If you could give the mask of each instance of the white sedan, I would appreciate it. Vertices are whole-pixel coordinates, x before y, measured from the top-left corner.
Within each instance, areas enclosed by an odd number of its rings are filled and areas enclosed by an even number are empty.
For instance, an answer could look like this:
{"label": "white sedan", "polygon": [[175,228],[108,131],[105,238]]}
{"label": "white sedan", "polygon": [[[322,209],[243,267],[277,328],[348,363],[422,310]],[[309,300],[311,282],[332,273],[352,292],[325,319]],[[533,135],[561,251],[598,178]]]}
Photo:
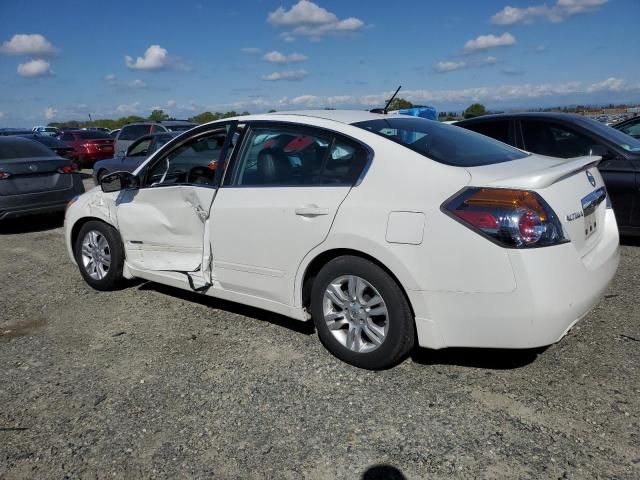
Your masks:
{"label": "white sedan", "polygon": [[111,290],[125,279],[140,278],[276,312],[301,321],[313,320],[322,343],[337,357],[361,368],[380,369],[397,364],[416,344],[433,349],[456,346],[506,348],[531,348],[555,343],[600,300],[615,273],[619,260],[617,227],[597,165],[599,157],[580,157],[569,161],[530,154],[467,130],[420,118],[355,111],[318,111],[245,116],[201,125],[168,142],[133,173],[117,172],[104,177],[99,187],[79,197],[67,210],[65,226],[67,250],[87,283],[98,290]]}

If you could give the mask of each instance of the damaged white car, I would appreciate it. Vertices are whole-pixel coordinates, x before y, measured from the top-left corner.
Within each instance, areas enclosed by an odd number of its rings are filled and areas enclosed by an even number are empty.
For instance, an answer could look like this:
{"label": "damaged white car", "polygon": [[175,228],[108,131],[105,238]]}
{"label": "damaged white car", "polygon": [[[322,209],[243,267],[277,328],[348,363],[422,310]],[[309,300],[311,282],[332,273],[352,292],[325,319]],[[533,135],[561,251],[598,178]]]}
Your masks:
{"label": "damaged white car", "polygon": [[618,230],[594,156],[566,160],[532,155],[467,130],[420,118],[355,111],[321,111],[244,116],[201,125],[170,141],[133,173],[117,172],[102,178],[101,186],[81,196],[66,210],[65,232],[68,251],[89,286],[108,291],[124,279],[137,277],[276,312],[301,321],[313,320],[322,343],[339,358],[362,368],[381,369],[398,363],[416,343],[434,349],[450,346],[528,348],[555,343],[601,299],[618,266]]}

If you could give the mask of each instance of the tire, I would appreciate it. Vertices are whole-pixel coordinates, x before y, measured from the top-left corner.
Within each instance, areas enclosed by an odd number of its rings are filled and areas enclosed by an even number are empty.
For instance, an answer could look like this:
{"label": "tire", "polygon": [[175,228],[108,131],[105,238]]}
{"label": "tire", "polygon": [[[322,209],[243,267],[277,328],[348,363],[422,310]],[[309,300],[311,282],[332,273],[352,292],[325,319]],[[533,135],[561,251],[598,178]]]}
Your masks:
{"label": "tire", "polygon": [[119,234],[112,226],[100,221],[89,221],[82,226],[80,230],[74,246],[74,255],[81,274],[85,281],[94,289],[103,291],[116,290],[123,283],[124,248]]}
{"label": "tire", "polygon": [[[408,302],[403,292],[394,279],[382,268],[368,260],[354,256],[341,256],[330,261],[320,270],[312,285],[311,300],[312,317],[322,343],[336,357],[356,367],[373,370],[389,368],[399,363],[414,345],[415,333],[414,319]],[[352,301],[354,293],[357,301]]]}

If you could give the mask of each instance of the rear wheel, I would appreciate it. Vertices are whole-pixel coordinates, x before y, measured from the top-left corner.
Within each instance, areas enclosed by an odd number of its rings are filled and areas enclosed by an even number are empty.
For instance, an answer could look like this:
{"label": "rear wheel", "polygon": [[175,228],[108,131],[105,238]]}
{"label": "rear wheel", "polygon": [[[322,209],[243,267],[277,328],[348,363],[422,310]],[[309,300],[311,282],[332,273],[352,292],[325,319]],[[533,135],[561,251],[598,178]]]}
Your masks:
{"label": "rear wheel", "polygon": [[124,260],[124,252],[122,242],[118,233],[114,228],[104,222],[96,221],[89,221],[81,227],[75,246],[75,258],[81,274],[86,282],[95,289],[106,291],[116,289],[121,283],[123,279],[122,275]]}
{"label": "rear wheel", "polygon": [[320,271],[313,284],[311,298],[312,316],[320,338],[325,347],[340,359],[355,366],[368,369],[383,369],[397,364],[412,348],[414,341],[414,322],[410,307],[402,291],[395,281],[384,269],[365,259],[354,256],[341,256],[327,263]]}

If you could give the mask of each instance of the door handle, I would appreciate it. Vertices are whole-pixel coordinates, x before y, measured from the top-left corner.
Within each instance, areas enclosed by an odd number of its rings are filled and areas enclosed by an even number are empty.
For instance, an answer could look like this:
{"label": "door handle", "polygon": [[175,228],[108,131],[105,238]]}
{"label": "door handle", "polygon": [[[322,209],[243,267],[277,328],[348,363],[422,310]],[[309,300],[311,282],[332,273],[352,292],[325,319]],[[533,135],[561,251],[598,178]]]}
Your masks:
{"label": "door handle", "polygon": [[311,217],[319,216],[324,215],[329,215],[329,208],[318,207],[317,205],[306,205],[308,206],[298,207],[295,210],[295,214],[300,216]]}

